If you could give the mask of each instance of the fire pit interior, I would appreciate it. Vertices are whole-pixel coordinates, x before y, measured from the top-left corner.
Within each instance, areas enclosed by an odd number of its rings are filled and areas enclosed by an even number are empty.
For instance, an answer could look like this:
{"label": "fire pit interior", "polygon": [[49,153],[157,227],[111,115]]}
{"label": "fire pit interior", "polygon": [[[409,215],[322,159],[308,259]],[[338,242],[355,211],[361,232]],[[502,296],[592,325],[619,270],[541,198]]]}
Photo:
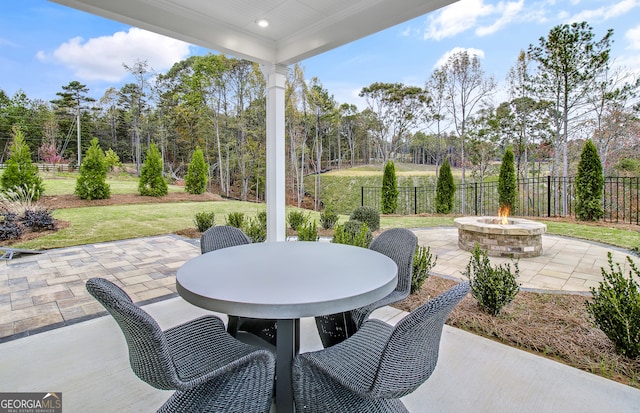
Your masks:
{"label": "fire pit interior", "polygon": [[490,256],[518,258],[536,257],[542,254],[542,236],[546,231],[546,225],[526,219],[505,217],[483,217],[461,217],[454,220],[455,224],[458,229],[458,247],[467,251],[472,251],[477,243]]}

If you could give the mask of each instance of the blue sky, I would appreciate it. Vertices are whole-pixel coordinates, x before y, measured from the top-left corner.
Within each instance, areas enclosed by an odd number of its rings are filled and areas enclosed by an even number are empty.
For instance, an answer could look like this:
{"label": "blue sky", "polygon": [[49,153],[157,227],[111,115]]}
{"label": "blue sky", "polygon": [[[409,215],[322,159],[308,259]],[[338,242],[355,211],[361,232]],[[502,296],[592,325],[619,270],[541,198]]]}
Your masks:
{"label": "blue sky", "polygon": [[[361,88],[375,82],[398,82],[423,86],[433,70],[444,62],[455,51],[466,49],[480,57],[482,68],[500,84],[504,83],[507,72],[514,64],[520,50],[525,50],[556,25],[586,20],[593,28],[597,40],[610,28],[614,29],[612,56],[615,60],[614,66],[640,74],[640,0],[605,1],[601,0],[551,0],[529,1],[462,0],[450,6],[302,62],[307,78],[317,77],[339,103],[354,103],[362,110],[365,104],[357,95]],[[22,88],[30,98],[50,100],[70,82],[76,80],[88,85],[92,97],[99,98],[109,86],[118,87],[131,80],[121,63],[133,64],[137,60],[146,60],[155,71],[164,72],[174,63],[194,54],[206,54],[208,50],[42,0],[3,1],[0,17],[0,88],[11,96]]]}

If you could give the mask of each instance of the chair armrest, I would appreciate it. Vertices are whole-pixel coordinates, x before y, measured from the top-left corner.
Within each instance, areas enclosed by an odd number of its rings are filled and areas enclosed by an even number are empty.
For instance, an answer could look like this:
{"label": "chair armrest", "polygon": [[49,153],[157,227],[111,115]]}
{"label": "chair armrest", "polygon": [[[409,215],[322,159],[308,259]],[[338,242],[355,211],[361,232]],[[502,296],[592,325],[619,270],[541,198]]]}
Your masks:
{"label": "chair armrest", "polygon": [[342,385],[359,394],[365,395],[373,383],[382,354],[393,329],[393,327],[379,320],[368,320],[363,324],[362,328],[346,340],[333,346],[320,351],[305,353],[298,356],[298,362],[303,363],[308,363]]}
{"label": "chair armrest", "polygon": [[167,339],[168,348],[179,379],[184,382],[185,387],[201,384],[231,369],[244,364],[252,359],[265,356],[261,353],[269,353],[267,358],[272,357],[268,351],[241,342],[227,333],[224,324],[217,316],[204,316],[169,329],[164,332]]}

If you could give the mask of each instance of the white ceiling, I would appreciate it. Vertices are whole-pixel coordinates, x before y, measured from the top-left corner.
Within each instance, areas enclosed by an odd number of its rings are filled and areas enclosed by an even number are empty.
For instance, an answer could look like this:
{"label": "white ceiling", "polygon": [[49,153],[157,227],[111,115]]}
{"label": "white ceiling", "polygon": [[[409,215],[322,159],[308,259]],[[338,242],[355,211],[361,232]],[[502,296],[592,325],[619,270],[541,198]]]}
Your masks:
{"label": "white ceiling", "polygon": [[[348,43],[422,15],[449,4],[457,0],[50,0],[57,3],[137,27],[159,33],[220,52],[262,63],[289,65]],[[271,24],[266,28],[260,28],[256,21],[260,19],[267,19]]]}

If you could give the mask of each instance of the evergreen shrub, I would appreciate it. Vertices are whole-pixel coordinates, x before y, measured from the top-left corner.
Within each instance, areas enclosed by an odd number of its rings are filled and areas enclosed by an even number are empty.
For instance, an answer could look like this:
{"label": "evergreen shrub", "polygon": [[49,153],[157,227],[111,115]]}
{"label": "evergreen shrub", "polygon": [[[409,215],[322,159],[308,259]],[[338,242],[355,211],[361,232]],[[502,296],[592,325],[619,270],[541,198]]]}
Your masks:
{"label": "evergreen shrub", "polygon": [[334,211],[332,207],[327,206],[320,214],[320,224],[322,228],[326,230],[334,228],[334,227],[337,222],[339,218],[338,214]]}
{"label": "evergreen shrub", "polygon": [[434,257],[430,250],[430,247],[427,247],[418,245],[414,254],[412,274],[411,293],[417,292],[428,278],[430,270],[436,265],[437,260],[437,256]]}
{"label": "evergreen shrub", "polygon": [[602,200],[604,184],[604,180],[601,162],[596,148],[591,140],[587,140],[583,148],[578,166],[578,169],[575,181],[576,187],[576,215],[579,220],[596,221],[604,216],[604,212]]}
{"label": "evergreen shrub", "polygon": [[511,210],[515,209],[517,198],[517,180],[515,171],[514,156],[513,151],[509,145],[505,151],[500,168],[498,186],[498,202],[500,207],[507,207]]}
{"label": "evergreen shrub", "polygon": [[244,225],[243,230],[247,236],[251,239],[253,243],[262,242],[266,241],[267,231],[267,220],[266,211],[259,211],[255,217],[249,219],[244,221]]}
{"label": "evergreen shrub", "polygon": [[492,267],[485,251],[481,250],[480,246],[476,243],[469,262],[463,275],[469,279],[472,294],[482,309],[493,316],[498,315],[502,308],[513,300],[519,291],[520,287],[516,280],[519,275],[519,269],[517,261],[514,263],[515,273],[512,273],[510,264],[504,264]]}
{"label": "evergreen shrub", "polygon": [[108,167],[103,150],[99,146],[97,138],[93,138],[80,167],[80,174],[76,181],[75,193],[79,198],[89,200],[102,199],[106,199],[110,198],[110,187],[106,181]]}
{"label": "evergreen shrub", "polygon": [[380,228],[380,214],[375,208],[366,206],[360,206],[355,209],[350,216],[350,220],[354,220],[366,223],[370,231],[375,232]]}
{"label": "evergreen shrub", "polygon": [[306,215],[303,211],[293,210],[287,214],[287,220],[291,229],[295,230],[296,232],[299,228],[307,223],[309,218],[307,214]]}
{"label": "evergreen shrub", "polygon": [[318,230],[317,223],[315,220],[312,222],[308,222],[298,227],[297,233],[297,237],[298,241],[318,241]]}
{"label": "evergreen shrub", "polygon": [[334,243],[351,245],[368,248],[373,238],[367,224],[356,220],[349,220],[344,224],[335,226],[332,241]]}
{"label": "evergreen shrub", "polygon": [[245,221],[245,214],[242,212],[232,212],[227,215],[226,220],[226,225],[241,229],[244,227]]}
{"label": "evergreen shrub", "polygon": [[199,212],[194,215],[194,223],[196,228],[198,232],[203,232],[215,225],[215,213],[212,211],[202,211],[204,212]]}
{"label": "evergreen shrub", "polygon": [[9,157],[6,161],[4,173],[0,177],[0,186],[3,192],[23,188],[32,191],[32,196],[33,200],[38,200],[44,191],[44,186],[41,178],[38,173],[37,165],[32,162],[30,149],[20,128],[14,125],[13,132],[14,138],[9,150]]}
{"label": "evergreen shrub", "polygon": [[436,196],[435,203],[436,213],[443,214],[448,214],[452,212],[454,207],[455,186],[449,162],[445,159],[439,171],[436,186]]}
{"label": "evergreen shrub", "polygon": [[[393,162],[389,160],[385,165],[382,183],[381,196],[381,212],[384,214],[393,214],[397,208],[398,199],[397,178],[395,172],[395,166]],[[370,229],[374,231],[376,230]]]}
{"label": "evergreen shrub", "polygon": [[140,172],[140,178],[138,188],[140,195],[145,196],[161,197],[167,195],[168,191],[168,185],[163,176],[162,158],[160,152],[155,144],[153,142],[146,152],[146,156]]}
{"label": "evergreen shrub", "polygon": [[190,194],[203,194],[206,190],[208,178],[208,167],[205,161],[203,152],[198,146],[192,156],[191,162],[190,162],[185,180],[185,191]]}
{"label": "evergreen shrub", "polygon": [[624,276],[619,263],[613,264],[611,252],[608,252],[609,273],[601,267],[603,279],[598,288],[591,288],[592,300],[586,303],[586,309],[597,325],[613,343],[617,352],[631,358],[640,358],[640,287],[638,283],[633,277],[640,278],[640,271],[630,257],[626,257],[631,268],[628,278]]}

